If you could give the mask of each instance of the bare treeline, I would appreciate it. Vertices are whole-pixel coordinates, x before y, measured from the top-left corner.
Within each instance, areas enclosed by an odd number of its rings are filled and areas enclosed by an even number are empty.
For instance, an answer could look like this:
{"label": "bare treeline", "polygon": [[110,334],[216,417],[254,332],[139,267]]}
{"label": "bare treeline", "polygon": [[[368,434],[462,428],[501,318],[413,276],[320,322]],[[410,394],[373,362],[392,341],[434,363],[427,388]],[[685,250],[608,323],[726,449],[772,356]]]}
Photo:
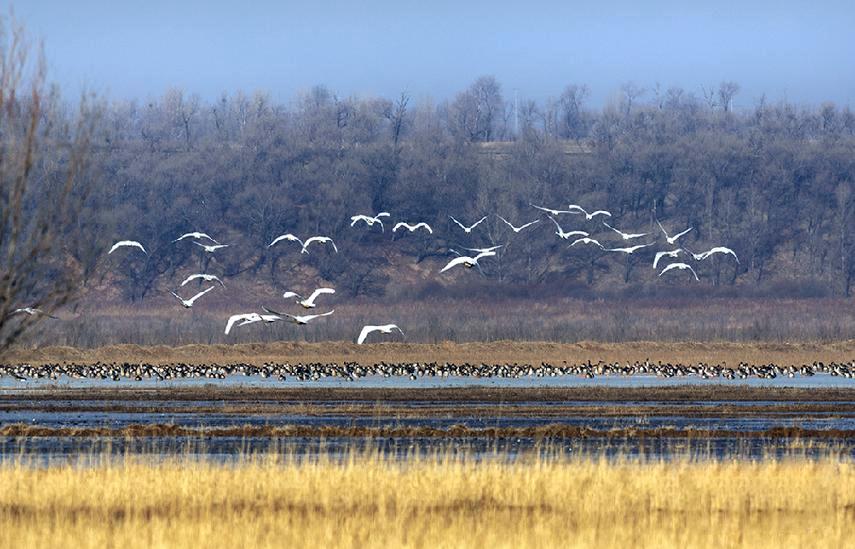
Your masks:
{"label": "bare treeline", "polygon": [[[716,244],[732,247],[742,261],[712,260],[698,267],[703,285],[740,293],[780,287],[792,294],[849,295],[855,272],[855,192],[855,112],[828,104],[809,107],[759,101],[748,109],[732,108],[740,87],[730,81],[694,94],[684,89],[649,89],[624,84],[616,99],[600,110],[589,107],[585,85],[571,85],[546,104],[508,97],[493,77],[481,77],[451,100],[436,103],[403,95],[391,99],[340,97],[325,87],[316,87],[287,104],[276,103],[263,93],[226,95],[211,103],[176,89],[148,102],[116,102],[106,109],[93,153],[100,181],[78,223],[95,236],[71,251],[87,281],[113,276],[129,300],[139,299],[180,270],[199,267],[198,248],[171,244],[179,234],[202,229],[233,245],[206,266],[229,278],[245,272],[280,280],[307,266],[351,296],[381,294],[395,275],[387,267],[392,253],[411,256],[413,263],[447,255],[449,245],[507,244],[497,261],[483,265],[488,279],[525,288],[553,284],[600,289],[662,287],[650,268],[654,247],[626,258],[597,251],[567,250],[567,243],[555,238],[548,219],[529,234],[512,235],[494,215],[467,239],[450,225],[447,215],[473,220],[494,213],[521,224],[538,217],[530,202],[561,209],[570,202],[612,211],[614,227],[657,234],[656,219],[672,229],[695,228],[680,244],[697,251]],[[395,220],[426,221],[437,229],[435,236],[398,238],[349,228],[351,214],[392,211]],[[315,254],[295,260],[293,250],[265,249],[266,244],[282,232],[331,235],[339,245],[341,254]],[[111,259],[110,269],[101,268],[111,241],[130,237],[144,242],[150,255]],[[571,229],[575,216],[562,217]]]}

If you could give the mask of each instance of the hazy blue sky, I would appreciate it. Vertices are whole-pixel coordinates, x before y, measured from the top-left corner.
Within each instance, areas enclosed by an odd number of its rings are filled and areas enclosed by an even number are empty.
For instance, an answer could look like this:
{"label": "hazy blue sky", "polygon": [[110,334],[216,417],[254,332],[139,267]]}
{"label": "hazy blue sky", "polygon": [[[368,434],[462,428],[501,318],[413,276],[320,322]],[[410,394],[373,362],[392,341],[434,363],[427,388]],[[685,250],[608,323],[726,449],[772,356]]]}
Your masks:
{"label": "hazy blue sky", "polygon": [[695,92],[729,78],[743,87],[735,106],[751,106],[764,91],[771,100],[784,98],[804,104],[829,100],[855,107],[855,0],[771,1],[690,0],[614,1],[446,1],[372,0],[357,2],[106,0],[21,0],[12,3],[16,15],[32,35],[44,39],[52,78],[69,90],[83,85],[114,98],[148,98],[176,86],[210,99],[225,91],[263,89],[282,101],[320,82],[342,95],[395,95],[404,89],[416,98],[452,96],[481,74],[493,74],[502,82],[507,98],[518,88],[520,96],[541,100],[557,95],[567,83],[586,83],[591,89],[594,104],[606,102],[623,82],[632,81],[645,87],[678,85]]}

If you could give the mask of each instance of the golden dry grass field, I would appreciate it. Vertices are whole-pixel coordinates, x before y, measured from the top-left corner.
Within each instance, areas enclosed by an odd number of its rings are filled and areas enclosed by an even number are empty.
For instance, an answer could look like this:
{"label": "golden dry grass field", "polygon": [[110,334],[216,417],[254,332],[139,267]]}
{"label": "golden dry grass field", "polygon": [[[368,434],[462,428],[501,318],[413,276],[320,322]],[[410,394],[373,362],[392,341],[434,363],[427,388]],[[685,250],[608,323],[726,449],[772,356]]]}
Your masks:
{"label": "golden dry grass field", "polygon": [[685,461],[645,463],[613,462],[595,458],[535,458],[509,463],[501,460],[476,463],[446,456],[391,461],[364,454],[337,462],[326,459],[300,463],[271,456],[251,457],[226,465],[178,458],[152,463],[126,459],[119,463],[100,462],[88,467],[57,466],[39,467],[20,461],[0,466],[0,547],[620,547],[843,547],[855,540],[855,465],[833,459],[747,462]]}
{"label": "golden dry grass field", "polygon": [[850,361],[855,354],[855,340],[834,342],[758,343],[736,342],[643,342],[609,343],[590,342],[568,343],[502,341],[479,343],[386,343],[359,345],[340,341],[318,343],[288,342],[169,346],[115,345],[88,349],[59,346],[50,346],[33,349],[15,348],[4,357],[5,361],[39,364],[55,362],[143,362],[158,364],[182,362],[192,364],[228,363],[241,362],[260,365],[269,362],[336,362],[351,361],[365,364],[380,362],[411,362],[536,363],[542,361],[557,363],[565,360],[571,363],[606,361],[640,361],[647,360],[688,364],[693,362],[726,363],[736,366],[740,361],[752,363],[802,364],[817,361]]}

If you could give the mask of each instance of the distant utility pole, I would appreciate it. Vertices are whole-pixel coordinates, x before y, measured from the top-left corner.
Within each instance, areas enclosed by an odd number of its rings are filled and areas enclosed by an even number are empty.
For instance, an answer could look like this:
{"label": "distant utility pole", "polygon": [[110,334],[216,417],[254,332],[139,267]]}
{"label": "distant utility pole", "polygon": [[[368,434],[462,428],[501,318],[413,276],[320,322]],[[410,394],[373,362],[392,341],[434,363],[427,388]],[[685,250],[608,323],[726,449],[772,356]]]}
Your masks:
{"label": "distant utility pole", "polygon": [[516,138],[519,134],[519,127],[518,104],[518,89],[514,87],[514,133]]}

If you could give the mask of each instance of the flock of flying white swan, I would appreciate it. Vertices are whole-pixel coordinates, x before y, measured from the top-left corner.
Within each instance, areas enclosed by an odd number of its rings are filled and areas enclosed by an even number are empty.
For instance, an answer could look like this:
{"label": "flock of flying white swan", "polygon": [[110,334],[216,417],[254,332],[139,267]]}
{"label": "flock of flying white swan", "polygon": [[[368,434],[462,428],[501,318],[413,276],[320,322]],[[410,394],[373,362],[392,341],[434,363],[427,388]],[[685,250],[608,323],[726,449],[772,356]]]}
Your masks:
{"label": "flock of flying white swan", "polygon": [[[605,210],[588,211],[581,206],[573,204],[562,210],[529,204],[534,208],[545,213],[556,228],[555,234],[562,240],[571,241],[568,247],[593,246],[605,252],[631,254],[654,245],[655,241],[621,247],[605,247],[586,230],[577,229],[565,231],[556,218],[566,214],[583,216],[586,222],[596,221],[598,217],[611,218],[612,214]],[[298,315],[280,312],[263,306],[264,313],[252,312],[232,315],[227,320],[224,333],[228,335],[233,328],[260,322],[290,321],[299,325],[304,325],[315,319],[334,314],[334,309],[321,314]],[[444,273],[458,266],[469,268],[478,266],[480,260],[496,256],[503,244],[484,248],[460,248],[470,253],[466,255],[452,249],[448,250],[455,255],[438,273]],[[684,254],[699,262],[718,254],[730,255],[739,263],[738,257],[732,249],[722,246],[717,246],[698,254],[681,247],[655,252],[653,267],[656,271],[662,258],[677,259]],[[332,238],[320,235],[311,236],[303,240],[290,232],[276,237],[267,245],[268,249],[282,242],[299,244],[302,254],[308,254],[310,244],[329,244],[337,254],[338,250]],[[228,247],[203,232],[188,232],[171,242],[176,243],[188,239],[211,254]],[[335,294],[334,288],[316,288],[307,298],[291,290],[281,296],[306,309],[316,309],[316,301],[320,296]],[[351,228],[362,222],[368,229],[377,224],[385,233],[384,218],[391,218],[391,213],[381,212],[374,215],[359,214],[351,217]],[[403,331],[396,324],[364,325],[357,338],[357,344],[363,344],[370,333],[392,334],[396,330],[403,335]],[[673,261],[664,266],[658,274],[658,278],[669,272],[687,270],[699,281],[699,277],[691,265],[682,261]],[[434,230],[425,222],[411,223],[400,221],[393,226],[392,233],[404,228],[411,233],[422,230],[431,235]],[[635,233],[625,232],[602,220],[602,225],[619,236],[623,243],[650,236],[650,233]],[[217,287],[213,285],[188,299],[182,297],[174,291],[170,292],[184,308],[192,308],[194,303]],[[181,287],[195,280],[218,283],[225,288],[223,281],[214,274],[198,273],[189,276],[181,283]],[[671,236],[657,219],[658,225],[669,246],[675,246],[678,240],[694,229],[690,227]],[[120,240],[109,249],[108,256],[121,247],[136,248],[148,255],[147,251],[140,242],[132,240]],[[540,222],[540,218],[517,226],[498,214],[497,217],[516,234]],[[468,235],[490,216],[484,216],[471,225],[467,225],[450,215],[449,219]],[[39,309],[18,309],[13,313],[44,314]]]}

